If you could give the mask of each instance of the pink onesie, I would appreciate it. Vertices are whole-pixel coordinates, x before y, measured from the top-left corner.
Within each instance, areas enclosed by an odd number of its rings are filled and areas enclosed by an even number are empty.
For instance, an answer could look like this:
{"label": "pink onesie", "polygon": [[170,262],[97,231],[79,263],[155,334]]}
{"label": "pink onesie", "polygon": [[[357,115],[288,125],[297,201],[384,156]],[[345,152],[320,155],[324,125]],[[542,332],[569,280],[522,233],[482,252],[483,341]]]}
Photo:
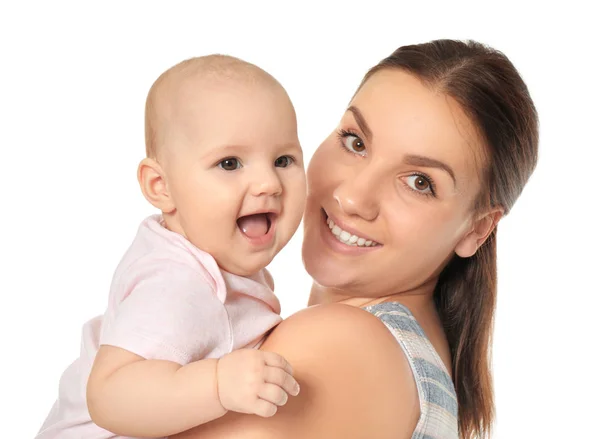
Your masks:
{"label": "pink onesie", "polygon": [[279,302],[269,285],[265,269],[252,277],[241,277],[221,270],[210,255],[200,250],[182,236],[168,230],[161,225],[161,217],[157,215],[148,218],[140,225],[137,235],[116,270],[111,286],[108,306],[105,314],[84,324],[80,357],[66,369],[60,380],[58,397],[36,439],[94,439],[118,437],[95,425],[89,417],[86,402],[86,384],[96,354],[101,344],[120,347],[148,359],[170,360],[182,365],[205,358],[218,358],[237,349],[258,347],[267,332],[281,321]]}

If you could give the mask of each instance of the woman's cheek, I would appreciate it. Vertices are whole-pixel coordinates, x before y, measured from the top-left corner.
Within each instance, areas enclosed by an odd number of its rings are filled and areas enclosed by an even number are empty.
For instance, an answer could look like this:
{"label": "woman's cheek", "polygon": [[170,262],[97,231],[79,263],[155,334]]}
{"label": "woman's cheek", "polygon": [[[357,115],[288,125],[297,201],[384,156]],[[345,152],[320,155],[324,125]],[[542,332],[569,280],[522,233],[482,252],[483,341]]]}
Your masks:
{"label": "woman's cheek", "polygon": [[310,184],[312,179],[313,180],[318,177],[325,160],[323,160],[323,145],[321,145],[315,152],[309,164],[307,171],[307,177]]}

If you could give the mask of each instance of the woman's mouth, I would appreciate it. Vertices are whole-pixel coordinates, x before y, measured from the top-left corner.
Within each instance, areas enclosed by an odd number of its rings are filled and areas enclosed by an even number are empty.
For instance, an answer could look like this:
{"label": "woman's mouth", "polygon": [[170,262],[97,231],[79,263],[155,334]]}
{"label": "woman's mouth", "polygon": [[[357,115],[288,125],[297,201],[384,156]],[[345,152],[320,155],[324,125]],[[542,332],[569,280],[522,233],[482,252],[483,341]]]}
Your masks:
{"label": "woman's mouth", "polygon": [[350,231],[345,230],[326,214],[325,219],[328,226],[332,235],[340,242],[349,246],[358,247],[371,247],[380,246],[381,244],[368,238],[369,237],[364,237]]}

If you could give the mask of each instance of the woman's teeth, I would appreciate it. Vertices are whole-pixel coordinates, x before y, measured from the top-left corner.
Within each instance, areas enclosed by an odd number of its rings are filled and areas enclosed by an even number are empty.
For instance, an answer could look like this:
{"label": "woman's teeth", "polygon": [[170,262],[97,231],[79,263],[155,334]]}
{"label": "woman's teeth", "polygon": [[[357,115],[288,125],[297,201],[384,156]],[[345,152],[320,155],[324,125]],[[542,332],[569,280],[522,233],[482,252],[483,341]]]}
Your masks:
{"label": "woman's teeth", "polygon": [[378,245],[377,242],[365,239],[352,234],[342,229],[331,220],[332,219],[327,218],[327,223],[333,235],[341,242],[345,244],[350,246],[369,247]]}

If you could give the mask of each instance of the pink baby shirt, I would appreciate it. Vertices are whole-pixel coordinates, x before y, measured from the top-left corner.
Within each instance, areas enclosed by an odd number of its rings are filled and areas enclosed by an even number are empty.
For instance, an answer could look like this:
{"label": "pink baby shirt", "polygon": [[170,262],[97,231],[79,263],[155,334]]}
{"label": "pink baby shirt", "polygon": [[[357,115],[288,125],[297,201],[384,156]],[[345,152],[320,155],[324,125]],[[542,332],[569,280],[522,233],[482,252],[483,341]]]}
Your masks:
{"label": "pink baby shirt", "polygon": [[117,438],[113,434],[95,425],[90,419],[86,402],[86,385],[96,353],[102,344],[120,347],[148,359],[169,360],[183,365],[204,358],[218,358],[237,349],[258,347],[267,332],[281,321],[279,302],[269,285],[265,269],[252,277],[242,277],[220,270],[215,260],[180,235],[170,231],[161,225],[162,218],[157,214],[146,219],[140,226],[136,237],[117,268],[111,284],[108,307],[104,315],[96,317],[84,325],[83,330],[80,357],[66,369],[60,380],[58,397],[36,439],[94,439]]}

